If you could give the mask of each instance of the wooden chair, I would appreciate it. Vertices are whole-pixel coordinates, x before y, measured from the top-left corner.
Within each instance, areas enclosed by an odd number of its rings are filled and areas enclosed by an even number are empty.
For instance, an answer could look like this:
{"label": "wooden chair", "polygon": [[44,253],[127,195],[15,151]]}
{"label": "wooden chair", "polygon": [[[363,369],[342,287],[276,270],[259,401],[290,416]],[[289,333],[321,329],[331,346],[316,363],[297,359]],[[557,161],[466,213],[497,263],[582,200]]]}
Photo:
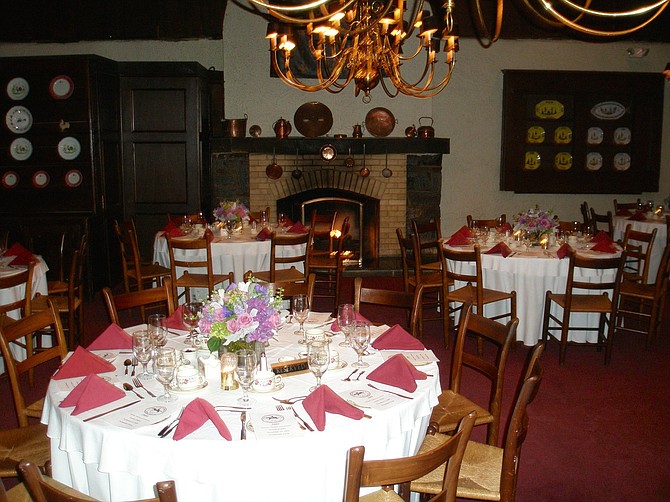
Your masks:
{"label": "wooden chair", "polygon": [[466,219],[468,228],[490,229],[494,229],[503,225],[506,223],[506,214],[502,214],[498,218],[490,219],[473,219],[472,215],[467,215]]}
{"label": "wooden chair", "polygon": [[374,305],[404,309],[407,313],[409,331],[413,336],[417,336],[417,313],[420,308],[419,299],[419,295],[408,292],[369,288],[363,288],[363,278],[357,276],[354,280],[354,306],[356,312],[361,312],[361,304]]}
{"label": "wooden chair", "polygon": [[309,273],[316,273],[315,297],[333,298],[334,302],[334,309],[336,309],[340,303],[340,294],[342,274],[345,268],[344,262],[346,258],[345,249],[346,242],[351,239],[349,217],[347,216],[343,221],[339,234],[331,234],[329,237],[329,249],[325,251],[320,251],[314,248],[314,238],[309,244]]}
{"label": "wooden chair", "polygon": [[583,225],[587,226],[591,224],[591,215],[589,205],[587,201],[584,201],[580,206],[580,210],[582,217],[583,221]]}
{"label": "wooden chair", "polygon": [[19,273],[7,276],[0,276],[0,290],[9,288],[24,287],[24,293],[23,297],[15,301],[6,304],[0,305],[0,327],[13,323],[16,320],[7,314],[17,310],[19,311],[18,317],[25,317],[31,313],[32,295],[32,288],[34,268],[35,264],[31,261],[26,270]]}
{"label": "wooden chair", "polygon": [[[447,275],[442,252],[442,240],[440,219],[436,218],[427,222],[419,222],[415,220],[411,220],[413,232],[412,237],[413,242],[414,268],[415,274],[414,281],[419,303],[422,307],[417,313],[418,338],[423,338],[424,307],[436,306],[439,311],[439,318],[443,324],[443,335],[445,346],[449,346],[449,304],[447,300],[447,294],[449,287],[453,285]],[[424,294],[434,292],[437,296],[436,302],[425,301]]]}
{"label": "wooden chair", "polygon": [[[505,370],[508,354],[515,340],[518,323],[518,319],[511,320],[505,325],[473,313],[470,305],[466,305],[460,314],[464,317],[461,321],[452,356],[450,388],[441,393],[438,404],[434,407],[430,422],[436,424],[438,432],[450,432],[455,430],[461,418],[474,409],[476,413],[475,426],[487,424],[487,444],[497,445]],[[461,394],[461,383],[464,367],[470,368],[489,380],[491,387],[488,406],[483,408]],[[472,353],[466,349],[466,335],[476,335],[486,347],[493,347],[493,353],[485,356],[477,351]]]}
{"label": "wooden chair", "polygon": [[115,219],[114,224],[114,230],[118,240],[123,271],[124,283],[124,287],[126,292],[143,289],[145,285],[154,283],[160,278],[170,275],[171,270],[156,263],[153,263],[143,260],[140,254],[134,222],[131,218],[124,226],[120,225]]}
{"label": "wooden chair", "polygon": [[277,283],[262,283],[265,287],[272,288],[276,291],[281,289],[282,293],[282,297],[286,300],[290,300],[294,296],[302,294],[307,296],[309,304],[311,307],[314,296],[314,292],[316,279],[315,274],[312,273],[307,276],[307,281],[301,283],[297,282]]}
{"label": "wooden chair", "polygon": [[591,216],[589,223],[593,228],[594,234],[601,230],[605,231],[613,239],[614,235],[613,216],[611,211],[606,212],[608,213],[602,214],[596,213],[594,209],[590,208]]}
{"label": "wooden chair", "polygon": [[[234,275],[231,271],[227,274],[215,274],[213,270],[211,243],[205,238],[195,239],[174,238],[167,236],[170,264],[170,272],[172,279],[172,290],[173,300],[176,305],[180,296],[177,291],[179,287],[184,288],[185,302],[191,302],[190,288],[206,288],[209,294],[214,290],[214,286],[228,281],[230,285],[234,280]],[[185,269],[180,277],[177,267]],[[190,269],[201,269],[202,272],[193,273]]]}
{"label": "wooden chair", "polygon": [[666,228],[666,246],[669,245],[670,245],[670,214],[666,214],[665,216]]}
{"label": "wooden chair", "polygon": [[73,350],[77,343],[81,338],[83,332],[84,322],[83,310],[84,296],[84,286],[83,282],[84,264],[84,255],[86,252],[86,242],[84,239],[82,248],[73,251],[71,259],[70,270],[67,283],[67,296],[56,295],[50,296],[36,295],[32,301],[32,312],[39,312],[47,309],[47,300],[50,300],[60,315],[66,319],[68,346]]}
{"label": "wooden chair", "polygon": [[560,220],[558,223],[558,230],[565,232],[573,232],[573,233],[582,231],[588,224],[584,225],[578,221],[574,220],[575,221]]}
{"label": "wooden chair", "polygon": [[132,326],[145,322],[145,316],[142,310],[139,318],[125,323],[120,320],[119,312],[140,308],[160,309],[161,313],[164,313],[169,316],[173,314],[176,309],[172,289],[171,278],[165,277],[161,287],[147,289],[114,295],[109,287],[104,287],[102,292],[110,322],[122,326]]}
{"label": "wooden chair", "polygon": [[654,227],[651,232],[647,232],[639,230],[633,230],[631,224],[627,224],[625,231],[622,246],[626,251],[626,261],[624,264],[623,277],[624,281],[648,283],[649,264],[651,257],[651,253],[658,229]]}
{"label": "wooden chair", "polygon": [[[254,220],[258,223],[260,224],[261,220],[261,214],[262,210],[258,210],[260,211],[251,212],[250,210],[249,214],[250,218]],[[271,213],[270,206],[267,206],[265,209],[267,217],[268,223],[271,221]]]}
{"label": "wooden chair", "polygon": [[[302,234],[280,233],[272,232],[271,237],[270,271],[253,271],[252,275],[260,281],[272,283],[303,282],[306,280],[306,275],[295,267],[296,264],[302,263],[304,269],[308,274],[310,270],[310,259],[308,251],[308,247],[312,237],[311,229],[308,233]],[[297,246],[304,246],[304,251],[293,254],[286,250]],[[282,266],[291,265],[290,268],[278,268],[278,265]]]}
{"label": "wooden chair", "polygon": [[[496,500],[506,502],[513,502],[516,496],[517,476],[519,468],[522,445],[527,435],[528,427],[527,407],[536,397],[543,375],[540,359],[545,344],[540,342],[530,351],[517,393],[508,424],[503,447],[471,441],[467,444],[459,475],[456,497],[461,498],[481,500]],[[428,494],[439,493],[440,481],[444,471],[440,467],[426,476],[411,483],[411,491]],[[450,440],[450,436],[439,434],[432,435],[428,434],[418,453],[431,449]]]}
{"label": "wooden chair", "polygon": [[646,338],[645,345],[649,348],[657,333],[662,321],[668,289],[670,285],[670,246],[666,246],[660,263],[654,284],[624,281],[620,286],[619,293],[619,301],[616,320],[615,336],[621,333],[643,334]]}
{"label": "wooden chair", "polygon": [[53,295],[67,293],[68,287],[66,273],[66,236],[67,236],[66,232],[62,232],[59,241],[58,266],[56,270],[57,278],[52,280],[48,280],[47,283],[48,294]]}
{"label": "wooden chair", "polygon": [[[435,496],[429,499],[430,502],[455,502],[457,484],[462,458],[474,423],[474,413],[470,413],[462,420],[457,432],[434,448],[410,457],[385,460],[372,460],[364,461],[365,446],[350,447],[347,457],[347,468],[345,484],[344,502],[369,501],[398,501],[409,500],[407,488],[409,483],[436,469],[441,469],[443,474],[439,482],[440,487]],[[360,487],[381,486],[380,490],[364,496],[359,495]],[[400,485],[400,494],[394,491],[394,485]]]}
{"label": "wooden chair", "polygon": [[627,212],[631,214],[635,212],[641,208],[642,201],[639,197],[636,202],[618,202],[617,199],[613,199],[614,214],[618,215],[620,211]]}
{"label": "wooden chair", "polygon": [[[619,257],[605,258],[591,258],[579,255],[571,248],[569,252],[569,268],[565,293],[554,293],[550,290],[546,292],[543,318],[542,341],[553,338],[560,344],[559,364],[564,364],[567,345],[594,345],[599,348],[606,347],[605,364],[609,364],[621,282],[626,254],[625,249]],[[593,313],[600,315],[597,327],[570,324],[571,313]],[[596,343],[569,341],[569,331],[587,332],[597,330],[597,339]],[[562,309],[562,316],[552,314],[551,309],[554,304]],[[611,299],[608,295],[608,291],[613,291]],[[607,325],[607,334],[604,332]]]}
{"label": "wooden chair", "polygon": [[[480,246],[475,245],[473,250],[455,250],[447,248],[443,250],[444,257],[446,261],[447,277],[455,283],[461,282],[466,284],[447,293],[447,300],[450,305],[453,301],[462,305],[472,304],[475,313],[496,320],[507,318],[511,320],[516,318],[516,291],[506,292],[486,288],[483,283],[483,279]],[[503,301],[509,301],[509,310],[497,315],[486,315],[484,306]],[[469,268],[473,272],[456,272],[450,262],[455,263],[460,262],[465,264],[465,268]]]}
{"label": "wooden chair", "polygon": [[[18,469],[25,485],[34,502],[81,502],[98,501],[51,478],[44,478],[35,464],[31,461],[22,460],[18,465]],[[162,481],[156,483],[155,488],[158,497],[135,502],[177,502],[177,495],[174,481]]]}
{"label": "wooden chair", "polygon": [[325,250],[332,251],[331,233],[335,230],[335,225],[337,217],[337,211],[325,214],[319,214],[316,210],[312,212],[310,220],[310,228],[312,232],[312,239],[314,240],[315,248],[321,251]]}
{"label": "wooden chair", "polygon": [[0,232],[0,253],[3,252],[8,249],[9,245],[9,230],[4,230]]}

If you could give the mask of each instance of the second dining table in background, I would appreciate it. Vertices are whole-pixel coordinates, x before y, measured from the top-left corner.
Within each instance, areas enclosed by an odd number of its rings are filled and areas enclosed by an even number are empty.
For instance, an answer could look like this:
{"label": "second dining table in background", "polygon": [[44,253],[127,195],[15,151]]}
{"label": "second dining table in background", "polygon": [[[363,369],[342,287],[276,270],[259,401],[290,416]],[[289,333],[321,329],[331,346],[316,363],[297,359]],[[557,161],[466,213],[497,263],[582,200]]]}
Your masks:
{"label": "second dining table in background", "polygon": [[666,215],[658,216],[651,214],[645,216],[645,220],[631,220],[629,216],[616,216],[613,218],[614,234],[613,238],[617,241],[622,241],[626,228],[630,224],[632,229],[636,231],[646,232],[650,232],[657,228],[657,234],[652,244],[647,283],[654,283],[666,244],[668,231],[665,216]]}

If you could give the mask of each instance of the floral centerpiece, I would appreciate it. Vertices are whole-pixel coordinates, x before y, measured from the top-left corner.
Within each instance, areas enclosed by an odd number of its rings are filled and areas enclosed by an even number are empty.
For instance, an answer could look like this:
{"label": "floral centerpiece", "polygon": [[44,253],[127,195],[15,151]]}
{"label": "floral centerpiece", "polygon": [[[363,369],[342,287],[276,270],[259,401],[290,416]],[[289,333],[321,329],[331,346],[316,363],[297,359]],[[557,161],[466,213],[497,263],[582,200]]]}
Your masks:
{"label": "floral centerpiece", "polygon": [[559,224],[559,219],[557,215],[554,215],[552,210],[544,210],[539,208],[539,205],[526,211],[518,213],[514,218],[515,225],[513,229],[515,232],[519,230],[525,232],[527,237],[532,241],[539,241],[543,235],[554,233]]}
{"label": "floral centerpiece", "polygon": [[249,211],[245,205],[238,201],[221,201],[219,207],[215,209],[213,213],[215,218],[219,221],[223,223],[230,221],[235,223],[239,223],[243,220],[250,220]]}
{"label": "floral centerpiece", "polygon": [[229,351],[234,351],[244,348],[251,348],[255,342],[265,343],[275,335],[280,323],[280,317],[279,312],[283,299],[280,293],[273,293],[266,286],[252,280],[231,285],[226,289],[221,289],[213,293],[211,299],[207,301],[202,309],[198,327],[201,334],[208,336],[208,348],[213,352],[217,352],[221,346],[227,347]]}

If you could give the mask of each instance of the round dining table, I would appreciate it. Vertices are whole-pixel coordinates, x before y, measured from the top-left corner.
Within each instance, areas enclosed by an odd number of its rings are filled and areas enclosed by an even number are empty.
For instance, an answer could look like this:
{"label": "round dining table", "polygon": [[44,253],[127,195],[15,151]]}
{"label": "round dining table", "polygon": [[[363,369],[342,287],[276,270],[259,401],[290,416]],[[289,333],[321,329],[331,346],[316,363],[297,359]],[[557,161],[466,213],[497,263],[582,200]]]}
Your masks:
{"label": "round dining table", "polygon": [[[293,405],[277,400],[308,395],[316,379],[310,372],[285,374],[277,389],[267,393],[249,392],[254,401],[248,414],[247,438],[242,440],[240,411],[218,411],[233,436],[231,442],[222,438],[210,421],[185,438],[175,442],[172,433],[162,439],[156,434],[179,414],[179,410],[198,396],[216,406],[237,405],[243,390],[221,390],[219,378],[207,373],[207,386],[198,390],[178,392],[175,403],[164,404],[151,397],[141,388],[135,389],[144,399],[130,392],[119,401],[73,416],[72,409],[58,406],[75,382],[52,380],[47,393],[42,420],[47,425],[51,442],[53,475],[58,480],[97,499],[108,501],[141,499],[153,496],[153,485],[160,480],[175,480],[179,500],[205,502],[232,500],[259,501],[273,500],[298,502],[341,501],[345,479],[347,450],[351,447],[364,444],[366,459],[382,459],[408,456],[416,453],[425,433],[431,413],[441,391],[437,364],[433,361],[421,367],[430,377],[417,381],[418,388],[412,393],[374,382],[378,390],[371,388],[365,376],[348,380],[356,355],[351,347],[339,347],[343,335],[335,335],[330,342],[331,350],[338,351],[340,363],[325,372],[322,382],[343,398],[356,403],[369,417],[356,420],[328,412],[324,431],[318,431],[298,399]],[[296,358],[304,348],[295,332],[297,324],[286,324],[265,349],[269,364]],[[118,385],[132,380],[124,372],[124,361],[130,353],[104,353],[104,357],[113,359],[116,371],[100,375]],[[379,351],[371,350],[363,359],[370,364],[367,373],[384,361]],[[186,347],[183,335],[171,330],[168,344],[180,350]],[[156,395],[161,395],[162,386],[152,378],[143,385]],[[134,423],[130,418],[149,414],[148,424],[127,426],[122,422]],[[130,406],[94,419],[89,418],[129,402]],[[276,430],[267,425],[281,419],[286,421],[286,427]],[[313,431],[303,428],[292,412],[296,413]]]}
{"label": "round dining table", "polygon": [[[543,314],[546,291],[550,290],[555,293],[565,292],[570,261],[566,258],[560,260],[557,255],[558,246],[554,246],[546,250],[540,247],[515,247],[511,243],[512,253],[505,258],[500,254],[486,254],[487,250],[494,246],[494,242],[481,247],[482,272],[484,287],[507,292],[516,291],[517,297],[517,316],[519,320],[516,339],[528,346],[534,346],[542,337]],[[575,325],[591,326],[597,329],[599,314],[572,314]],[[571,341],[591,343],[597,341],[597,331],[572,331],[569,336]],[[447,266],[458,273],[473,274],[475,270],[475,263],[447,261]],[[489,317],[509,311],[509,307],[505,301],[486,305],[483,314]],[[616,255],[587,250],[582,246],[577,247],[577,253],[590,257],[611,257]],[[575,277],[585,281],[589,276],[596,277],[595,271],[577,269]],[[465,249],[472,250],[472,246],[456,246],[449,248],[454,250]],[[614,279],[606,270],[604,279]],[[554,306],[556,315],[561,310]],[[456,287],[463,285],[457,283]]]}
{"label": "round dining table", "polygon": [[667,227],[665,215],[657,216],[653,214],[647,214],[644,220],[631,220],[629,216],[616,216],[613,218],[614,234],[614,239],[618,241],[623,240],[626,228],[630,224],[633,230],[645,232],[649,233],[656,229],[657,233],[652,245],[647,282],[650,283],[655,283],[657,273],[667,241]]}
{"label": "round dining table", "polygon": [[[211,245],[212,251],[213,272],[217,274],[226,274],[232,271],[234,275],[235,281],[242,281],[245,273],[249,271],[267,271],[270,267],[271,242],[269,237],[265,240],[257,240],[256,236],[249,227],[245,226],[242,232],[234,232],[231,239],[217,231]],[[164,231],[156,233],[154,244],[153,261],[170,268],[170,261],[167,240]],[[278,256],[283,257],[304,254],[305,249],[304,245],[277,247]],[[176,253],[180,258],[188,256],[191,252],[195,257],[198,250],[177,250]],[[277,264],[277,268],[283,268],[290,267],[290,264]],[[297,269],[303,272],[302,263],[295,264]],[[192,239],[193,237],[189,235],[178,239]],[[178,268],[177,272],[181,274],[183,270]]]}

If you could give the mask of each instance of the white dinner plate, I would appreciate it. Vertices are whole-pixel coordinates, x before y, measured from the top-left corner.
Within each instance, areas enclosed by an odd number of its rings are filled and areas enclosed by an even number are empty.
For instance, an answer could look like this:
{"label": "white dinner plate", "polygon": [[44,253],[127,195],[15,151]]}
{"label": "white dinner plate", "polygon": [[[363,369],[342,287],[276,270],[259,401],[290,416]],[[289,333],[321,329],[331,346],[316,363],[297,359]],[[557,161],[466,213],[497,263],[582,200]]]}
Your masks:
{"label": "white dinner plate", "polygon": [[72,95],[74,88],[74,84],[72,80],[69,76],[65,75],[58,75],[52,79],[49,85],[49,92],[51,96],[55,99],[63,100],[68,98]]}
{"label": "white dinner plate", "polygon": [[11,142],[10,149],[10,153],[12,157],[16,160],[21,161],[27,160],[32,155],[33,149],[32,143],[28,139],[24,137],[20,137]]}
{"label": "white dinner plate", "polygon": [[16,134],[21,134],[27,132],[32,127],[33,121],[32,115],[26,107],[22,106],[14,106],[7,111],[6,116],[6,125],[10,131]]}
{"label": "white dinner plate", "polygon": [[73,160],[77,158],[81,152],[81,146],[78,140],[73,137],[69,136],[60,140],[58,144],[58,152],[59,156],[65,160]]}
{"label": "white dinner plate", "polygon": [[65,182],[67,186],[71,188],[75,188],[82,184],[83,178],[82,173],[78,170],[73,169],[69,171],[65,174]]}
{"label": "white dinner plate", "polygon": [[26,79],[21,77],[17,77],[10,80],[7,86],[6,91],[9,98],[15,101],[23,100],[29,93],[30,87]]}

